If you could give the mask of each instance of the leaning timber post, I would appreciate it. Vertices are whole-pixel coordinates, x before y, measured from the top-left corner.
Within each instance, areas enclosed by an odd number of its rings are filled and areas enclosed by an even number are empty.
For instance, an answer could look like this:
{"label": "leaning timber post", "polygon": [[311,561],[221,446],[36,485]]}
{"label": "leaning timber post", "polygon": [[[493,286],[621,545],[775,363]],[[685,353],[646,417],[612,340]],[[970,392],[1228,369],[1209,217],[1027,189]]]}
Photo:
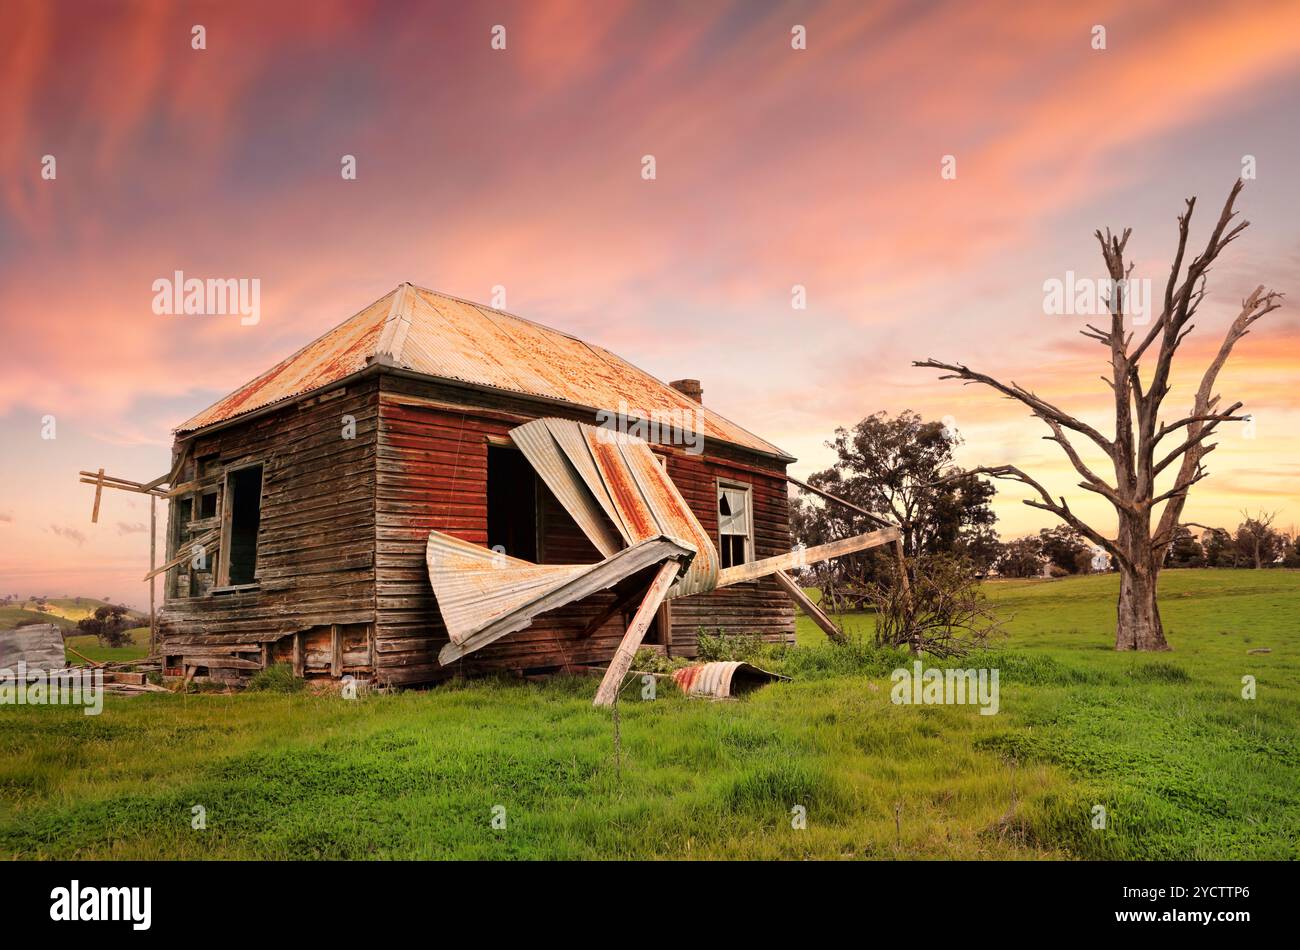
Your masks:
{"label": "leaning timber post", "polygon": [[611,705],[615,702],[623,680],[629,669],[648,627],[682,566],[678,560],[670,560],[661,564],[620,644],[598,689],[593,705],[598,707]]}
{"label": "leaning timber post", "polygon": [[[156,652],[157,642],[157,627],[155,603],[156,589],[156,576],[150,576],[150,628],[149,655],[153,656]],[[150,572],[156,568],[156,496],[151,495],[150,506]]]}

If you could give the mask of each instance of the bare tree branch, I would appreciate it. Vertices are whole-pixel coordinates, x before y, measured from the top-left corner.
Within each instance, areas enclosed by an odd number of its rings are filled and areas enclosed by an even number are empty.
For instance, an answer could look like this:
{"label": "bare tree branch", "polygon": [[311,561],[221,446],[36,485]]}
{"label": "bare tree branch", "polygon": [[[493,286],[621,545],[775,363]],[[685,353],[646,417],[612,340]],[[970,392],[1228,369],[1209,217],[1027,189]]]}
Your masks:
{"label": "bare tree branch", "polygon": [[1002,393],[1007,397],[1021,402],[1033,410],[1034,414],[1046,420],[1050,418],[1064,427],[1085,435],[1110,455],[1113,445],[1096,429],[1077,419],[1013,382],[1009,386],[987,375],[973,371],[961,364],[946,364],[931,358],[923,361],[914,361],[912,366],[939,369],[947,372],[940,379],[962,379],[968,383],[973,382],[984,384]]}
{"label": "bare tree branch", "polygon": [[1070,525],[1083,536],[1090,539],[1120,560],[1127,561],[1127,555],[1121,550],[1113,539],[1108,539],[1078,518],[1071,510],[1063,497],[1056,502],[1040,483],[1015,466],[1005,466],[979,467],[946,476],[933,483],[937,485],[957,478],[983,474],[994,478],[1018,481],[1036,490],[1043,501],[1024,499],[1023,504],[1053,513]]}

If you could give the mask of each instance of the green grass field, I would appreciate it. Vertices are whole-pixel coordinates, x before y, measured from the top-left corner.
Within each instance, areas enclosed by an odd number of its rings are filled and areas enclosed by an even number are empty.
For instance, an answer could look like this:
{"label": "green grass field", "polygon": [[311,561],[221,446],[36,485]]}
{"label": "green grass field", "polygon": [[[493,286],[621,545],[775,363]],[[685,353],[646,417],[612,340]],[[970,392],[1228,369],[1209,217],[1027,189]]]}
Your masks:
{"label": "green grass field", "polygon": [[[120,662],[140,659],[148,654],[149,627],[135,627],[126,632],[132,637],[132,643],[116,648],[101,646],[93,635],[65,637],[65,647],[70,647],[88,659],[98,662]],[[76,665],[81,665],[81,660],[70,652],[66,654],[70,663]]]}
{"label": "green grass field", "polygon": [[[1161,655],[1116,654],[1112,649],[1115,576],[988,584],[988,593],[1012,618],[1007,640],[959,665],[1000,669],[1001,712],[983,717],[972,707],[892,705],[889,672],[908,658],[865,647],[833,648],[801,619],[798,648],[772,651],[763,661],[796,677],[735,702],[687,700],[664,688],[655,702],[640,701],[640,684],[629,685],[619,706],[620,755],[615,755],[612,715],[589,707],[597,681],[579,676],[537,684],[491,680],[357,700],[309,693],[111,697],[98,718],[65,708],[0,707],[0,856],[8,858],[661,858],[1296,858],[1300,828],[1300,573],[1277,571],[1171,571],[1162,576],[1163,612],[1174,652]],[[1242,676],[1257,677],[1258,698],[1242,699]],[[206,830],[191,829],[193,807],[206,811]],[[793,807],[806,808],[807,828],[792,828]],[[1091,827],[1096,805],[1106,808],[1107,828]],[[492,828],[493,807],[504,807],[505,829]],[[853,616],[849,628],[869,632],[870,618]]]}

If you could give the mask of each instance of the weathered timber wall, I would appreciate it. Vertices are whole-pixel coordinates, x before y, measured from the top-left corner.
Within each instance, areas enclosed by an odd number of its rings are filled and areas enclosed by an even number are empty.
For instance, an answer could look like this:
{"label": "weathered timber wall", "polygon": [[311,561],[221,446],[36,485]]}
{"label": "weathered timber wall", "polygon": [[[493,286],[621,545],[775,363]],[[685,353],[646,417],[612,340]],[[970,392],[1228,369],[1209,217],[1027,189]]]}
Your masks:
{"label": "weathered timber wall", "polygon": [[[264,465],[255,590],[190,597],[167,596],[158,618],[163,649],[166,654],[202,653],[204,647],[249,645],[273,641],[287,634],[333,624],[373,624],[375,607],[374,558],[378,379],[373,377],[213,433],[197,437],[183,481],[193,476],[194,460],[216,453],[220,466],[257,461]],[[344,415],[355,417],[356,438],[343,439]],[[170,506],[168,537],[175,537],[175,506]]]}
{"label": "weathered timber wall", "polygon": [[[544,414],[594,422],[584,411],[385,373],[196,439],[189,465],[215,454],[220,467],[253,461],[264,465],[256,590],[166,598],[159,620],[164,653],[174,655],[253,649],[268,642],[268,659],[292,662],[305,673],[373,672],[381,682],[406,685],[454,675],[608,662],[624,632],[626,616],[615,615],[587,638],[578,634],[615,599],[608,591],[553,613],[446,668],[438,664],[437,652],[447,640],[425,569],[427,531],[435,529],[484,545],[487,540],[487,445],[508,443],[509,429]],[[753,486],[755,556],[767,557],[789,550],[788,505],[782,464],[729,446],[711,445],[705,455],[689,455],[679,446],[657,446],[673,479],[705,528],[717,538],[716,486],[718,477]],[[670,603],[669,649],[676,655],[694,656],[698,628],[759,633],[771,641],[794,636],[794,607],[771,578]],[[539,480],[539,559],[545,563],[592,563],[600,557],[565,510]],[[356,417],[356,438],[342,439],[343,415]],[[300,633],[298,654],[293,652],[293,633]]]}

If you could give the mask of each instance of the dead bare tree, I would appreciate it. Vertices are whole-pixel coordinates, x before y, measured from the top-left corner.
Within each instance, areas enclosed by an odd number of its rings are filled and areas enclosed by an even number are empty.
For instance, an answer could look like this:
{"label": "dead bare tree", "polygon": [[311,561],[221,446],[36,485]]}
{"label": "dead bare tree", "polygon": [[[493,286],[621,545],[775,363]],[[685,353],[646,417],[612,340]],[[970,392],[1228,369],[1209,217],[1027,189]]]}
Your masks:
{"label": "dead bare tree", "polygon": [[[964,366],[928,359],[912,365],[946,371],[940,378],[983,384],[1023,404],[1052,431],[1045,439],[1057,442],[1080,477],[1079,487],[1106,497],[1117,513],[1117,537],[1111,538],[1079,519],[1062,496],[1055,500],[1041,484],[1019,468],[1008,465],[967,470],[965,477],[978,473],[1022,482],[1039,494],[1023,503],[1052,513],[1113,556],[1121,575],[1116,638],[1116,650],[1168,650],[1156,599],[1158,573],[1179,522],[1190,487],[1208,475],[1202,460],[1216,445],[1206,441],[1222,422],[1247,420],[1238,401],[1221,410],[1221,397],[1213,392],[1218,374],[1235,345],[1258,319],[1280,306],[1282,295],[1258,286],[1243,302],[1211,364],[1205,369],[1188,415],[1163,424],[1158,417],[1167,394],[1172,364],[1180,344],[1194,327],[1191,322],[1205,296],[1206,275],[1212,263],[1250,222],[1235,223],[1233,205],[1244,184],[1238,179],[1231,191],[1205,248],[1182,272],[1195,198],[1187,199],[1185,212],[1178,217],[1179,241],[1165,289],[1162,312],[1133,347],[1136,331],[1125,329],[1126,289],[1133,267],[1124,256],[1131,229],[1118,236],[1096,231],[1110,279],[1108,330],[1089,324],[1080,332],[1109,350],[1110,378],[1101,377],[1114,391],[1115,433],[1113,439],[1012,381],[1009,385]],[[1090,441],[1112,461],[1115,477],[1112,485],[1090,468],[1067,436],[1066,430]],[[1150,378],[1143,383],[1141,360],[1156,345]],[[1156,479],[1175,466],[1172,486],[1158,493]],[[1160,443],[1170,436],[1183,439],[1175,448],[1161,454]],[[1155,509],[1164,504],[1154,529]]]}

